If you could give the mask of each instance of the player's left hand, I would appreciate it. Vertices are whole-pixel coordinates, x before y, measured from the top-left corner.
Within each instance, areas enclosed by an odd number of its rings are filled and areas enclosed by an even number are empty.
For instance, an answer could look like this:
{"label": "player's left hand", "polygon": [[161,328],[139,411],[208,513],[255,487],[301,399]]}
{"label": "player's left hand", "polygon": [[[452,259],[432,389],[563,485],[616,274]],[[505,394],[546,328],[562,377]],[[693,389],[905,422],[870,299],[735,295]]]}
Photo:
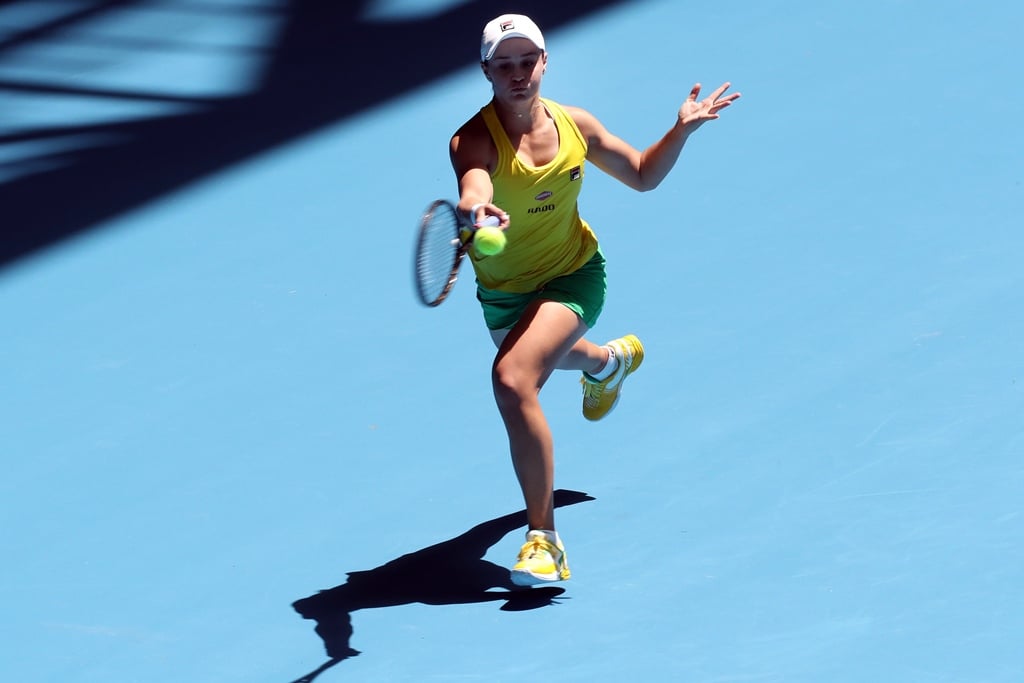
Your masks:
{"label": "player's left hand", "polygon": [[702,85],[698,83],[693,86],[690,94],[679,110],[678,116],[679,122],[688,133],[697,129],[705,122],[719,118],[719,112],[730,105],[742,95],[738,93],[724,94],[732,83],[725,82],[704,99],[698,100]]}

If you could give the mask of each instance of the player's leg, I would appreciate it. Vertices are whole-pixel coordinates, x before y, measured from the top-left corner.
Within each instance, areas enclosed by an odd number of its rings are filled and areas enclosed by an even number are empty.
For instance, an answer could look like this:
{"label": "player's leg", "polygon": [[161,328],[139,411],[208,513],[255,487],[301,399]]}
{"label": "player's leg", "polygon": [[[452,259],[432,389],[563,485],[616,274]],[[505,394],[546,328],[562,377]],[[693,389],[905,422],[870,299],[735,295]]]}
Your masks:
{"label": "player's leg", "polygon": [[[565,370],[577,370],[583,372],[581,382],[583,389],[583,414],[586,419],[596,421],[608,415],[619,402],[623,380],[639,368],[644,358],[644,347],[636,335],[627,335],[598,346],[581,337],[557,364],[555,368]],[[491,330],[496,345],[500,346],[510,330]]]}
{"label": "player's leg", "polygon": [[553,444],[549,427],[540,405],[539,392],[553,371],[586,331],[586,327],[572,311],[554,301],[536,300],[528,306],[517,324],[504,335],[492,368],[492,381],[497,404],[508,433],[514,466],[526,500],[530,528],[554,529],[552,497],[553,493]]}
{"label": "player's leg", "polygon": [[[599,420],[608,415],[618,402],[624,380],[639,368],[644,358],[644,347],[635,335],[627,335],[598,346],[581,336],[557,362],[556,368],[582,371],[583,404],[582,411],[585,418],[592,421]],[[547,300],[560,303],[576,314],[586,327],[593,327],[603,309],[606,291],[605,260],[599,251],[582,267],[570,274],[557,278],[546,284],[540,296]],[[503,324],[490,325],[496,343],[499,347],[509,332],[500,328],[512,323],[513,318]],[[482,301],[495,297],[495,293],[489,293]],[[507,298],[515,295],[499,295]]]}
{"label": "player's leg", "polygon": [[529,529],[526,542],[512,571],[513,581],[524,585],[570,578],[563,548],[555,530],[553,498],[554,482],[554,459],[552,434],[539,402],[540,390],[557,366],[587,330],[586,326],[573,311],[556,302],[536,300],[527,307],[519,321],[502,339],[492,370],[492,376],[495,398],[507,431],[514,469],[526,504]]}
{"label": "player's leg", "polygon": [[[609,349],[605,346],[599,346],[584,338],[580,338],[558,362],[555,368],[561,370],[571,370],[585,372],[593,375],[599,373],[609,360]],[[490,330],[491,335],[496,347],[500,347],[505,338],[509,333],[510,329]]]}

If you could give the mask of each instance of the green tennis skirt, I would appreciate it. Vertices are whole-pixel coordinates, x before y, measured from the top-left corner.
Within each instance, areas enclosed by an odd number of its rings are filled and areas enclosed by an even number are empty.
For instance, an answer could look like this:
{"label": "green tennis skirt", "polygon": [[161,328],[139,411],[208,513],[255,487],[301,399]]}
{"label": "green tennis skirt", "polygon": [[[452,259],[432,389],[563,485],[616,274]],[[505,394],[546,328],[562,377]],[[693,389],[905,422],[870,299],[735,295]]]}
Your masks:
{"label": "green tennis skirt", "polygon": [[526,293],[511,293],[486,288],[477,283],[477,297],[481,304],[486,325],[491,331],[511,328],[516,324],[529,304],[536,300],[548,300],[560,303],[576,313],[589,329],[594,326],[603,308],[607,286],[605,265],[606,261],[599,248],[591,259],[574,272],[553,279],[537,291]]}

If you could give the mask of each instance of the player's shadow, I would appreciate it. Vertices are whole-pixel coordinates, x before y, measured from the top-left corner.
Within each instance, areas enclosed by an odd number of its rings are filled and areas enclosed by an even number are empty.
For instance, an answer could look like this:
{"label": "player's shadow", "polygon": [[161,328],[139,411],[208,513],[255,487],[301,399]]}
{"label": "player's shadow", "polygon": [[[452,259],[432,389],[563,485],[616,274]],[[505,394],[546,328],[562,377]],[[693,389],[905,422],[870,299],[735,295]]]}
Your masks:
{"label": "player's shadow", "polygon": [[[525,510],[483,522],[456,537],[400,557],[372,570],[350,572],[345,583],[296,601],[292,606],[303,618],[316,621],[315,631],[323,640],[329,661],[314,671],[298,679],[293,683],[309,683],[321,673],[341,661],[359,654],[350,644],[353,633],[352,613],[358,610],[416,603],[435,605],[447,605],[503,601],[502,610],[513,611],[532,609],[552,604],[565,590],[560,587],[519,588],[511,583],[508,569],[483,559],[488,549],[510,532],[527,524]],[[595,499],[582,492],[557,490],[554,499],[557,508]]]}

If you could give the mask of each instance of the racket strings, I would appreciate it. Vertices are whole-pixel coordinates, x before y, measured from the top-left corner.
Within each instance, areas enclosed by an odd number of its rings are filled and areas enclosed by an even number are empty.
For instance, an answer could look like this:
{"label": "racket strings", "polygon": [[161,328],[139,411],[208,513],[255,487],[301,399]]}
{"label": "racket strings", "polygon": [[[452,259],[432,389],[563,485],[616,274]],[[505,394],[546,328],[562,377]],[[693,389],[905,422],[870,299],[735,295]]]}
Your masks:
{"label": "racket strings", "polygon": [[421,297],[425,303],[431,304],[444,296],[451,287],[457,271],[460,242],[458,233],[460,224],[449,206],[439,206],[432,209],[425,217],[422,225],[416,260],[417,283]]}

